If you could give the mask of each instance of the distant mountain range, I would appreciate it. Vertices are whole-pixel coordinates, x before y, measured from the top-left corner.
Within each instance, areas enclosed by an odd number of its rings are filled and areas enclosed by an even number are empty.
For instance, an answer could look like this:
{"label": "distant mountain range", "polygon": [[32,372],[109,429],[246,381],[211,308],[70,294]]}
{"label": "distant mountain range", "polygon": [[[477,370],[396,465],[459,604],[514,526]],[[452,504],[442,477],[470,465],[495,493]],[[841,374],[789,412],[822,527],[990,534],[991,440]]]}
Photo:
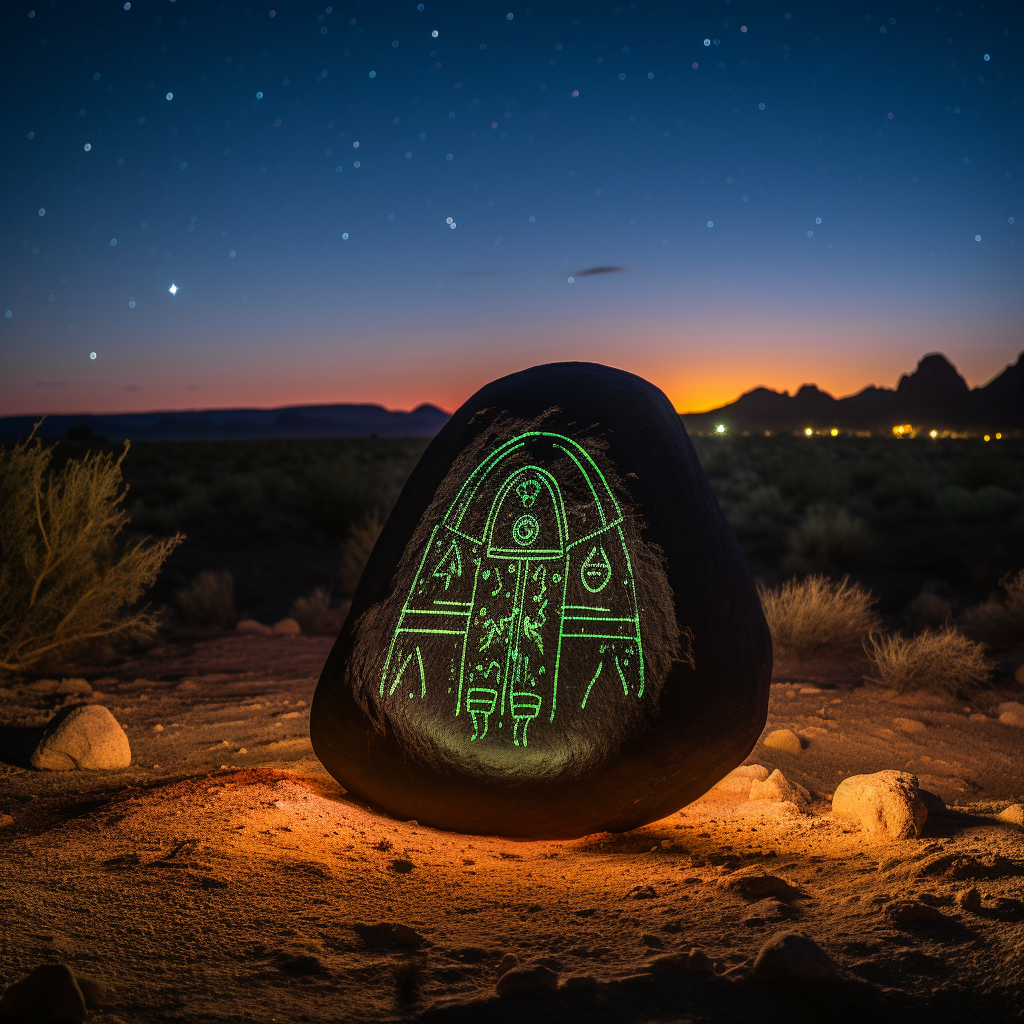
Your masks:
{"label": "distant mountain range", "polygon": [[[47,415],[38,432],[43,437],[104,437],[112,441],[131,440],[324,438],[377,436],[433,437],[451,416],[434,405],[424,404],[409,412],[390,411],[379,405],[336,404],[287,407],[267,410],[243,409],[91,415]],[[19,437],[27,435],[40,416],[0,417],[0,434]]]}
{"label": "distant mountain range", "polygon": [[910,424],[918,431],[936,430],[958,432],[1006,431],[1024,429],[1024,353],[985,386],[972,389],[946,357],[939,353],[923,356],[914,372],[902,376],[895,389],[870,386],[853,395],[837,399],[810,383],[803,386],[793,395],[761,387],[743,394],[737,401],[705,413],[682,414],[683,422],[690,433],[713,433],[721,423],[729,433],[748,431],[797,432],[805,429],[883,432],[890,433],[897,424]]}

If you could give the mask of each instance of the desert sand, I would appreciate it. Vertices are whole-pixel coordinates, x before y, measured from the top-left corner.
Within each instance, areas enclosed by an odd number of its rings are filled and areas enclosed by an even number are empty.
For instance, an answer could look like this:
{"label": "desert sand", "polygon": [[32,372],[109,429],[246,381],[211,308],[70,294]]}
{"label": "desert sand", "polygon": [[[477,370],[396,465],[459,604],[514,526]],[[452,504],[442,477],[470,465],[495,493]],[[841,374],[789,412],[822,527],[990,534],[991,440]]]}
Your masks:
{"label": "desert sand", "polygon": [[[308,707],[330,639],[225,636],[161,647],[90,680],[92,695],[59,695],[47,684],[10,684],[0,690],[0,979],[5,987],[44,963],[64,963],[107,986],[107,1001],[90,1019],[102,1022],[293,1021],[572,1021],[1013,1020],[1024,1008],[1024,829],[995,815],[1024,796],[1024,728],[997,720],[998,704],[1022,698],[1020,684],[981,691],[970,701],[918,694],[901,697],[861,678],[865,665],[855,660],[776,664],[767,729],[790,729],[802,739],[799,753],[757,745],[748,758],[809,791],[807,801],[746,800],[718,792],[642,830],[569,842],[523,842],[439,832],[412,821],[395,821],[347,797],[314,758],[308,739]],[[945,802],[918,839],[883,841],[830,814],[830,797],[843,777],[884,769],[908,770]],[[130,738],[133,765],[121,771],[34,771],[27,762],[42,727],[60,706],[87,701],[107,706]],[[775,932],[804,931],[823,948],[845,978],[841,984],[759,981],[749,975],[758,950]],[[530,997],[497,997],[498,964],[508,955],[558,972],[560,988]],[[698,948],[714,962],[714,973],[681,973],[657,958]],[[768,874],[789,884],[767,899],[729,880]]]}

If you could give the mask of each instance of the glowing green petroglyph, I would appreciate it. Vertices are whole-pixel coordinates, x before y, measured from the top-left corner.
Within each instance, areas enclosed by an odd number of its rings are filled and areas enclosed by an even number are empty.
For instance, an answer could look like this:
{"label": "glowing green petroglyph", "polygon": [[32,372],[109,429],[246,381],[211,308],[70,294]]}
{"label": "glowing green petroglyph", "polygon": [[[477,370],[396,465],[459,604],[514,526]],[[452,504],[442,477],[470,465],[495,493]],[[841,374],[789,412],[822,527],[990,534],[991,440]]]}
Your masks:
{"label": "glowing green petroglyph", "polygon": [[633,566],[623,531],[623,514],[607,480],[589,453],[567,436],[540,431],[521,434],[489,453],[464,482],[440,523],[432,527],[391,640],[378,688],[380,699],[392,698],[405,679],[408,695],[454,694],[453,717],[468,715],[467,741],[527,746],[530,724],[542,719],[545,730],[556,723],[560,690],[577,716],[615,699],[640,700],[645,692],[644,663]]}

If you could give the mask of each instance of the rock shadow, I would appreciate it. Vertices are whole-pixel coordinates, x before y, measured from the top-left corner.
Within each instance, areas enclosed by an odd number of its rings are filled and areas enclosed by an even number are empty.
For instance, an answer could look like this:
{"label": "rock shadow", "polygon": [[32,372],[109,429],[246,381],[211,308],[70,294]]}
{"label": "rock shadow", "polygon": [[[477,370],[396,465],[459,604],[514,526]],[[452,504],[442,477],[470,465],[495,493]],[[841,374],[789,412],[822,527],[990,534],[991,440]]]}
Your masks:
{"label": "rock shadow", "polygon": [[43,727],[16,727],[0,726],[0,762],[15,767],[26,769],[33,769],[30,761],[31,755],[42,738],[45,731]]}

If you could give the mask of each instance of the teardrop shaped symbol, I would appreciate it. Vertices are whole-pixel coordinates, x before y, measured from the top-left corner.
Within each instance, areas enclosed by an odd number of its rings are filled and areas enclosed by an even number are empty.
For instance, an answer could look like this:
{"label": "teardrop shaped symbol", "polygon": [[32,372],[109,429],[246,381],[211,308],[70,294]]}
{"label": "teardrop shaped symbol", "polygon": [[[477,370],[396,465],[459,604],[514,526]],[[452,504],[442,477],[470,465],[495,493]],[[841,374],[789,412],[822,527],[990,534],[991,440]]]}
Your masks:
{"label": "teardrop shaped symbol", "polygon": [[590,551],[581,568],[581,579],[584,586],[590,593],[598,593],[606,587],[610,580],[612,572],[611,565],[603,547],[594,546]]}

